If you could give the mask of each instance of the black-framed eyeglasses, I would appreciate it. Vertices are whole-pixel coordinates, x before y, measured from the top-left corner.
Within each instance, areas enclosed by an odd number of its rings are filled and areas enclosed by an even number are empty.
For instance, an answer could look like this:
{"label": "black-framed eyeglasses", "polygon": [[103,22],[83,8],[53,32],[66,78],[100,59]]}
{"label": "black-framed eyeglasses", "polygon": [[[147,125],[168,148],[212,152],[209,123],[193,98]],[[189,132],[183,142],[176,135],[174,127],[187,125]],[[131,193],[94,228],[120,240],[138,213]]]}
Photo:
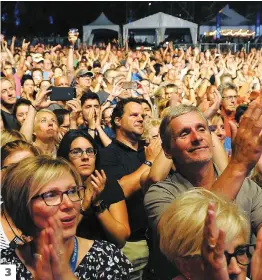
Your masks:
{"label": "black-framed eyeglasses", "polygon": [[84,197],[86,187],[84,186],[75,186],[73,187],[72,187],[66,191],[62,192],[63,191],[54,190],[50,191],[34,196],[32,199],[42,198],[47,206],[56,206],[61,204],[62,203],[64,194],[68,194],[67,195],[72,202],[74,202],[81,201]]}
{"label": "black-framed eyeglasses", "polygon": [[238,248],[231,254],[227,252],[224,252],[227,262],[227,265],[229,265],[232,257],[235,257],[237,261],[237,263],[244,266],[248,266],[251,263],[252,253],[254,250],[256,245],[254,244],[247,244]]}
{"label": "black-framed eyeglasses", "polygon": [[77,148],[70,150],[70,153],[72,157],[77,158],[81,157],[85,152],[88,157],[95,157],[96,153],[97,155],[97,150],[93,148],[89,147],[91,148],[87,148],[86,150],[82,150],[81,148]]}

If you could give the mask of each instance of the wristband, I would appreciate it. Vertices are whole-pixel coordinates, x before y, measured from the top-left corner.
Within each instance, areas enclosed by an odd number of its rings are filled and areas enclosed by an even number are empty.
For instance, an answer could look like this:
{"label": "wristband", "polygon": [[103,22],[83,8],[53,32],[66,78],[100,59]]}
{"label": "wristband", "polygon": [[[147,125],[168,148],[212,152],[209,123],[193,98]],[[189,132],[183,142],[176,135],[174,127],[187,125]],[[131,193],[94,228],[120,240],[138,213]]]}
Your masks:
{"label": "wristband", "polygon": [[150,167],[152,167],[152,162],[146,160],[145,159],[144,164]]}
{"label": "wristband", "polygon": [[32,103],[31,105],[36,111],[37,113],[39,111]]}
{"label": "wristband", "polygon": [[98,205],[95,205],[91,204],[91,207],[94,212],[94,213],[98,214],[103,213],[106,209],[107,211],[108,207],[104,201],[102,200],[98,202]]}

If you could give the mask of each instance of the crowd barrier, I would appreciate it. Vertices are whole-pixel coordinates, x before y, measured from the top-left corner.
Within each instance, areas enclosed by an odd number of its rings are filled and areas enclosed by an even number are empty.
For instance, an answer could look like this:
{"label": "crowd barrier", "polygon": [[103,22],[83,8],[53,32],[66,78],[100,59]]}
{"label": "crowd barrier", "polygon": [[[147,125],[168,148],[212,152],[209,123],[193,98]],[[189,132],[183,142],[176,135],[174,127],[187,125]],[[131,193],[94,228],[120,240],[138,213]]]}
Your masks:
{"label": "crowd barrier", "polygon": [[[191,46],[192,48],[197,47],[201,50],[199,51],[204,51],[208,49],[217,49],[219,53],[222,52],[227,52],[231,49],[231,52],[235,52],[239,51],[243,49],[248,53],[253,48],[257,49],[261,49],[262,47],[262,43],[249,43],[251,42],[243,43],[232,43],[228,42],[230,43],[206,43],[188,44],[184,43],[178,44],[174,44],[175,49],[176,48],[181,48],[186,49]],[[55,37],[26,37],[26,42],[30,41],[32,45],[35,45],[39,43],[42,44],[48,45],[52,45],[54,46],[60,44],[61,46],[68,45],[68,38],[66,37],[57,36]],[[21,46],[23,38],[17,38],[16,41],[16,45]],[[12,37],[7,37],[6,40],[10,46],[11,42]]]}

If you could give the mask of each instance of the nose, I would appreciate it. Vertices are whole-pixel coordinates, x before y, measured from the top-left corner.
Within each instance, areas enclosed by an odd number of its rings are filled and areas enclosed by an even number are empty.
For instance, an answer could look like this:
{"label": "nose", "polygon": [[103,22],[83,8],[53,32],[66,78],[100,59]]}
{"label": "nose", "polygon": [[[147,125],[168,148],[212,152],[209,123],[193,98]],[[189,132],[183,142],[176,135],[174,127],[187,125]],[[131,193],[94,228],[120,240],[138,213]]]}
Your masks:
{"label": "nose", "polygon": [[50,121],[47,123],[49,124],[47,125],[52,127],[53,126],[53,122],[51,121]]}
{"label": "nose", "polygon": [[60,208],[69,208],[73,207],[74,204],[73,203],[70,198],[69,198],[67,194],[63,194],[63,199],[60,205]]}
{"label": "nose", "polygon": [[191,133],[191,142],[198,142],[202,140],[203,139],[201,134],[194,130],[192,130]]}
{"label": "nose", "polygon": [[89,158],[89,157],[85,151],[84,151],[81,157],[82,160],[88,160]]}
{"label": "nose", "polygon": [[239,264],[238,265],[237,261],[235,257],[232,257],[230,261],[230,263],[228,267],[228,271],[229,275],[239,275],[242,271]]}

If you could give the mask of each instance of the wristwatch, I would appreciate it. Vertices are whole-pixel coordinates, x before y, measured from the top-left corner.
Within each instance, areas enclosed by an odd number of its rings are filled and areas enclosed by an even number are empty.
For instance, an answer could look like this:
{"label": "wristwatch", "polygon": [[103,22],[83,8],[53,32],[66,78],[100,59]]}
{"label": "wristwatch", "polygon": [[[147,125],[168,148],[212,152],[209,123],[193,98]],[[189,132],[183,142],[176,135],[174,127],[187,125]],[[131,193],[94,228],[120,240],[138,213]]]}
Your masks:
{"label": "wristwatch", "polygon": [[104,201],[102,200],[101,200],[95,205],[91,204],[93,205],[91,206],[94,212],[94,213],[98,214],[103,213],[107,208],[108,210],[108,207]]}
{"label": "wristwatch", "polygon": [[144,164],[150,166],[148,167],[152,167],[152,162],[146,160],[145,159]]}

